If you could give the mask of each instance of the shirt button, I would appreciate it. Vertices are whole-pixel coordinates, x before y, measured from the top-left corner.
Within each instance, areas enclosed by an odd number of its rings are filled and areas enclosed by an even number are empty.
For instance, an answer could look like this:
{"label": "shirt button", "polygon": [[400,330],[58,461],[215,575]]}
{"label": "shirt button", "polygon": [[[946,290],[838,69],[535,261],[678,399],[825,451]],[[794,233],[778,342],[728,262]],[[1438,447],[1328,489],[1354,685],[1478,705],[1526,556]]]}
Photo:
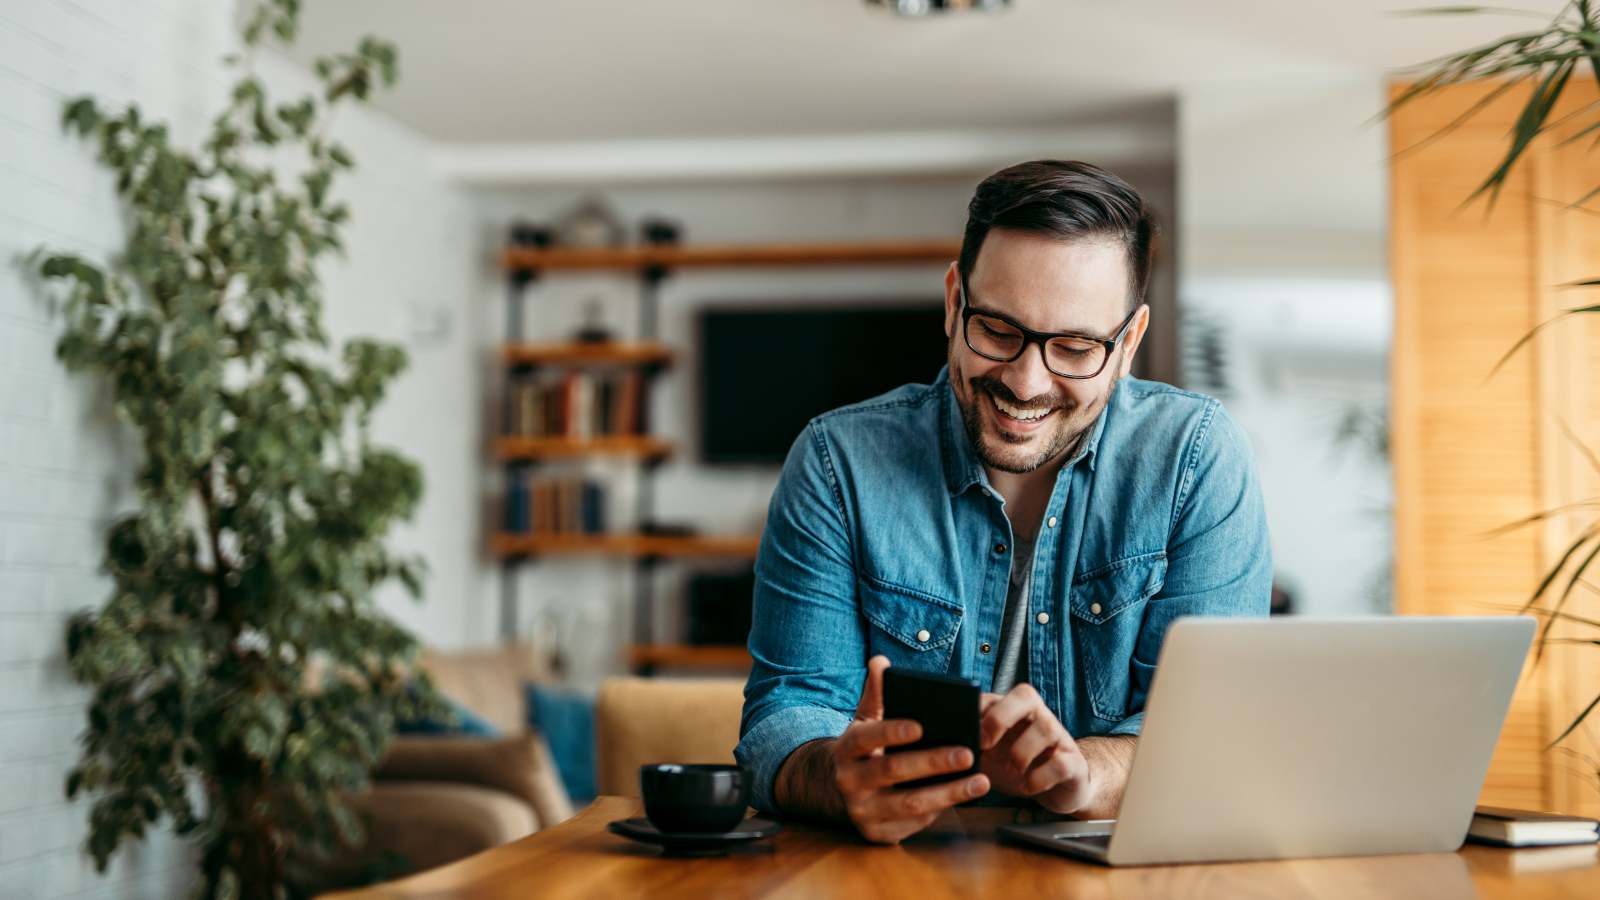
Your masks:
{"label": "shirt button", "polygon": [[1039,612],[1035,620],[1041,625],[1046,624],[1050,621],[1050,616],[1044,612]]}
{"label": "shirt button", "polygon": [[1007,545],[1003,543],[997,543],[994,547],[994,554],[1005,554],[1007,550]]}
{"label": "shirt button", "polygon": [[916,637],[919,642],[925,643],[930,639],[931,635],[929,631],[925,629],[917,631]]}
{"label": "shirt button", "polygon": [[1091,604],[1090,609],[1091,614],[1098,615],[1102,612],[1102,605],[1098,602]]}
{"label": "shirt button", "polygon": [[1054,516],[1050,516],[1047,521],[1047,527],[1052,528],[1056,526],[1057,522],[1057,517]]}
{"label": "shirt button", "polygon": [[984,654],[988,654],[991,650],[991,643],[985,642],[980,644],[980,653]]}

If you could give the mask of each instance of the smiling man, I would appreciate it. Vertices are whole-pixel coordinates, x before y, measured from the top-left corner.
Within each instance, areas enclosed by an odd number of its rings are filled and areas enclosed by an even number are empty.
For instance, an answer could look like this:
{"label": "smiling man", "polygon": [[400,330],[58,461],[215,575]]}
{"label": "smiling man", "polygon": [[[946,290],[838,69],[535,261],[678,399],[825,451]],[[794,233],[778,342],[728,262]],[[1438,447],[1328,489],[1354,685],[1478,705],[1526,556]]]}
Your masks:
{"label": "smiling man", "polygon": [[[1141,196],[1122,179],[1084,162],[1036,161],[1007,168],[982,182],[972,199],[961,254],[944,277],[948,363],[931,385],[914,385],[814,418],[795,442],[774,495],[757,563],[749,679],[737,757],[752,774],[755,805],[770,811],[849,821],[869,840],[891,844],[928,826],[945,808],[986,797],[1032,802],[1061,815],[1114,817],[1122,795],[1163,635],[1179,615],[1266,615],[1270,590],[1270,556],[1263,506],[1245,438],[1215,400],[1128,375],[1150,316],[1144,297],[1151,265],[1153,222]],[[969,750],[955,748],[884,754],[919,737],[916,723],[882,719],[881,672],[890,665],[973,678],[983,687],[980,772],[957,781],[909,789],[901,783],[970,767]]]}

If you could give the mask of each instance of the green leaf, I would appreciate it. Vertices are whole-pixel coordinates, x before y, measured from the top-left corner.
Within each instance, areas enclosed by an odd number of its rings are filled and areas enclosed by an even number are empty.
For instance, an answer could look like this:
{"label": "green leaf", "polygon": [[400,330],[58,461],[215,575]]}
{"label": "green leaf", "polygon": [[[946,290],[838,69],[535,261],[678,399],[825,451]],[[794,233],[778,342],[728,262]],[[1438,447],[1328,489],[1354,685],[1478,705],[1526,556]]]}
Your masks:
{"label": "green leaf", "polygon": [[1572,721],[1562,733],[1547,745],[1547,750],[1559,744],[1582,724],[1585,719],[1600,705],[1600,693],[1594,699]]}

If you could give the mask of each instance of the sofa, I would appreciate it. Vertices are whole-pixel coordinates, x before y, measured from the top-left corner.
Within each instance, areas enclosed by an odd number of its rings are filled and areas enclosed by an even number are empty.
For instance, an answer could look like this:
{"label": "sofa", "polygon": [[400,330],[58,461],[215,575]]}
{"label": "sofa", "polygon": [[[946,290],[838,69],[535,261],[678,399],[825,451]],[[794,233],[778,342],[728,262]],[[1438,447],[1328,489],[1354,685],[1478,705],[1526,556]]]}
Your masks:
{"label": "sofa", "polygon": [[549,679],[530,646],[515,645],[497,649],[450,653],[429,651],[419,661],[441,693],[492,726],[499,736],[399,735],[374,773],[371,791],[352,801],[368,825],[365,845],[340,853],[331,864],[320,866],[314,881],[330,888],[429,869],[526,836],[570,817],[574,812],[544,738],[528,729],[524,697],[526,683]]}

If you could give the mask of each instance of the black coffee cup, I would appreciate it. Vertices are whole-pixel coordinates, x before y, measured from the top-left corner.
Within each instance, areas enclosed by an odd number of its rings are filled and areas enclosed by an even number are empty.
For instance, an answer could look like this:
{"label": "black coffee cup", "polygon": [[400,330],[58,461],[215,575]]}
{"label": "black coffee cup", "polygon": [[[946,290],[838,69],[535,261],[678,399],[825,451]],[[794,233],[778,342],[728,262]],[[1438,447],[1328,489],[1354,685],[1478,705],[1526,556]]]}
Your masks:
{"label": "black coffee cup", "polygon": [[729,764],[684,764],[663,763],[640,766],[640,784],[647,818],[659,831],[669,833],[726,833],[739,824],[748,805],[748,783],[740,766]]}

